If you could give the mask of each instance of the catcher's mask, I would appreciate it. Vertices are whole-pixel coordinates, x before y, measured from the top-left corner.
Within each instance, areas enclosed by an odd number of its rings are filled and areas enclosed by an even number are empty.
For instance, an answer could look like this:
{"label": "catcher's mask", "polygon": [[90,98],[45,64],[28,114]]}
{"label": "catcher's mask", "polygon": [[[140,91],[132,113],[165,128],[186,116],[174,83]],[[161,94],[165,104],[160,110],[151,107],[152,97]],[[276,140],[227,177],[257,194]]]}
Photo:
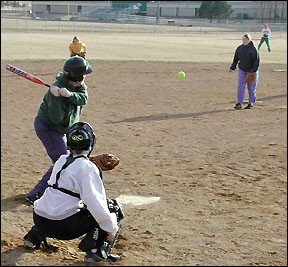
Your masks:
{"label": "catcher's mask", "polygon": [[67,135],[67,148],[70,150],[86,150],[89,155],[93,149],[96,137],[91,126],[88,123],[84,122],[78,122],[74,124],[73,124],[70,130]]}
{"label": "catcher's mask", "polygon": [[86,60],[79,56],[73,56],[66,60],[63,67],[64,76],[70,80],[74,81],[75,82],[82,81],[83,79],[83,75],[85,75],[91,73],[93,69],[92,68],[86,61]]}

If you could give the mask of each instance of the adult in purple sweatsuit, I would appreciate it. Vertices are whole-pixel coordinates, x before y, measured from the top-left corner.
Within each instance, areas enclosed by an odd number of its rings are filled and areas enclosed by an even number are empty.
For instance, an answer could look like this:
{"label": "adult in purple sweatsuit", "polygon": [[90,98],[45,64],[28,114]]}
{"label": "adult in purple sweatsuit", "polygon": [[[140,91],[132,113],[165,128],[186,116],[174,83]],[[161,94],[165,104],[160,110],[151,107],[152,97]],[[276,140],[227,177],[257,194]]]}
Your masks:
{"label": "adult in purple sweatsuit", "polygon": [[249,98],[249,102],[245,109],[252,109],[256,101],[256,88],[258,81],[258,71],[260,63],[259,53],[253,42],[249,33],[245,33],[242,38],[242,45],[238,46],[235,52],[233,61],[229,70],[230,74],[234,70],[235,70],[238,63],[238,80],[237,99],[237,103],[233,108],[240,110],[244,101],[246,84],[245,79],[248,73],[255,73],[255,79],[251,83],[247,83]]}

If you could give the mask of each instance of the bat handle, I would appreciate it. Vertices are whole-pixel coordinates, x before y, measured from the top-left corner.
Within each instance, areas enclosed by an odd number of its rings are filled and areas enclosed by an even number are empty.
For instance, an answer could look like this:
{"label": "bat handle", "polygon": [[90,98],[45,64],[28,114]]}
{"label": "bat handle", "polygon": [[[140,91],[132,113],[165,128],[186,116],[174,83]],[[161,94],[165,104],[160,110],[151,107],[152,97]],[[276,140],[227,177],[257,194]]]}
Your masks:
{"label": "bat handle", "polygon": [[46,87],[50,87],[50,85],[46,83],[45,84]]}

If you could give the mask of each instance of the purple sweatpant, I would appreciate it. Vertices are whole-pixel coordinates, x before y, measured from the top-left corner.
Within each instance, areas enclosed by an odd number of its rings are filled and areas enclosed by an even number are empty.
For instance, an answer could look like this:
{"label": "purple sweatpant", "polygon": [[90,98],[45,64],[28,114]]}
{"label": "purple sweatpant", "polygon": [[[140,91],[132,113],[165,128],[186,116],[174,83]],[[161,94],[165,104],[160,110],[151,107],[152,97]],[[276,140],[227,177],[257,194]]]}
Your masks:
{"label": "purple sweatpant", "polygon": [[[54,164],[61,155],[67,153],[66,135],[50,129],[48,125],[37,116],[35,117],[34,123],[34,127],[37,135],[43,144],[46,150],[48,155],[51,159],[53,164]],[[48,186],[47,182],[49,179],[52,172],[53,165],[47,170],[47,171],[42,178],[37,184],[27,195],[27,197],[38,193],[41,197]]]}
{"label": "purple sweatpant", "polygon": [[[237,103],[238,103],[242,104],[244,100],[245,94],[245,89],[246,85],[245,80],[246,76],[249,72],[242,71],[241,69],[238,69],[238,80],[237,99]],[[249,100],[248,100],[250,104],[254,105],[256,101],[256,88],[258,81],[258,70],[255,74],[255,78],[251,83],[247,83],[249,98]]]}

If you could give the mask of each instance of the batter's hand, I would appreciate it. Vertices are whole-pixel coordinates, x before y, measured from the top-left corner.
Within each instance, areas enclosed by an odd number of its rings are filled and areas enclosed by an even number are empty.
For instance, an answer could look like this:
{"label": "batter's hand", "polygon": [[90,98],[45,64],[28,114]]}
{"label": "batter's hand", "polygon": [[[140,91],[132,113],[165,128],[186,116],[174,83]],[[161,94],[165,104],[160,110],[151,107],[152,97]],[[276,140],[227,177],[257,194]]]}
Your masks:
{"label": "batter's hand", "polygon": [[115,235],[116,234],[108,233],[107,240],[112,241],[114,239]]}
{"label": "batter's hand", "polygon": [[234,70],[231,69],[229,69],[229,73],[230,73]]}
{"label": "batter's hand", "polygon": [[59,92],[60,88],[55,85],[51,85],[50,88],[50,90],[51,94],[57,97],[59,97],[60,96]]}
{"label": "batter's hand", "polygon": [[71,92],[65,88],[61,88],[60,90],[59,88],[59,94],[64,97],[70,97],[71,96]]}

